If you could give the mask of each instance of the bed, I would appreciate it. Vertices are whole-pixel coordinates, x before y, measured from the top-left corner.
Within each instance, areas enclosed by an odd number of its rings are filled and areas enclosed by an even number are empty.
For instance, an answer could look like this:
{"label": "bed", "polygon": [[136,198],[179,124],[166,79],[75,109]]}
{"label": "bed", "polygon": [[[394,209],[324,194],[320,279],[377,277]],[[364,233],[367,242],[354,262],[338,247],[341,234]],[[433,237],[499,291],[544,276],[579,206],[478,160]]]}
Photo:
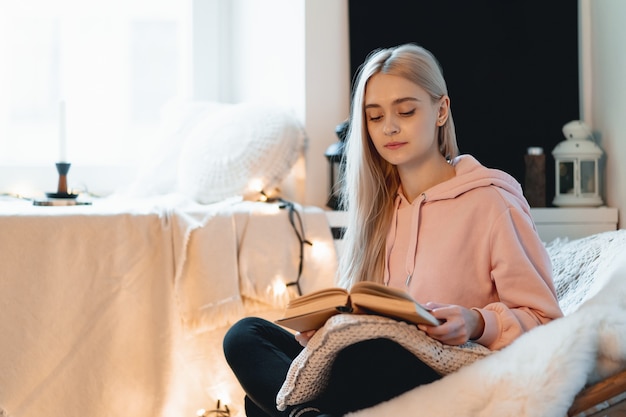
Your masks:
{"label": "bed", "polygon": [[200,409],[226,409],[234,416],[242,413],[242,392],[224,361],[221,346],[222,335],[235,320],[252,313],[276,318],[291,296],[332,285],[337,265],[333,238],[323,209],[295,203],[301,192],[302,164],[307,138],[293,114],[283,109],[257,104],[176,103],[164,115],[163,135],[133,180],[113,195],[103,198],[78,197],[87,205],[43,207],[29,201],[4,197],[0,202],[0,417],[67,416],[193,416]]}

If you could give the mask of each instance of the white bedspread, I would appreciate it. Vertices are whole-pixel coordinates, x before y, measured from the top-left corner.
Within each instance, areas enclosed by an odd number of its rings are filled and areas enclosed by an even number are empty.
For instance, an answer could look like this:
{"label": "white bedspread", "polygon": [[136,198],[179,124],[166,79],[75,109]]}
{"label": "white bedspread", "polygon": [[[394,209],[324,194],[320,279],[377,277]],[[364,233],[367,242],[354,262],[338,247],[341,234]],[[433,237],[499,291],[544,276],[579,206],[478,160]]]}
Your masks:
{"label": "white bedspread", "polygon": [[[297,279],[300,252],[298,238],[289,222],[287,210],[279,208],[279,204],[266,204],[242,202],[237,204],[217,204],[209,213],[204,207],[202,211],[188,210],[184,217],[178,216],[175,221],[189,225],[190,239],[176,239],[187,242],[186,259],[180,262],[176,280],[178,296],[183,300],[180,305],[187,330],[206,331],[228,324],[241,317],[243,311],[250,313],[268,306],[285,307],[290,295],[285,291],[284,284]],[[306,237],[313,245],[304,245],[304,268],[300,282],[304,293],[333,285],[337,264],[333,240],[326,216],[319,207],[296,207],[301,214]],[[183,230],[180,225],[174,230]]]}
{"label": "white bedspread", "polygon": [[[271,301],[281,302],[279,291],[270,285],[277,279],[292,281],[299,248],[294,244],[286,213],[260,203],[231,201],[209,206],[193,205],[172,196],[164,199],[133,201],[107,200],[97,201],[91,206],[61,207],[35,207],[27,202],[0,202],[0,415],[14,417],[65,416],[88,417],[137,416],[182,416],[190,413],[180,402],[181,395],[196,382],[189,381],[180,366],[181,341],[190,334],[229,324],[247,311],[247,304],[257,308]],[[333,251],[329,249],[324,260],[310,253],[305,258],[305,272],[302,279],[306,290],[329,285],[336,266]],[[333,243],[322,209],[304,208],[306,238],[318,241],[317,250]]]}

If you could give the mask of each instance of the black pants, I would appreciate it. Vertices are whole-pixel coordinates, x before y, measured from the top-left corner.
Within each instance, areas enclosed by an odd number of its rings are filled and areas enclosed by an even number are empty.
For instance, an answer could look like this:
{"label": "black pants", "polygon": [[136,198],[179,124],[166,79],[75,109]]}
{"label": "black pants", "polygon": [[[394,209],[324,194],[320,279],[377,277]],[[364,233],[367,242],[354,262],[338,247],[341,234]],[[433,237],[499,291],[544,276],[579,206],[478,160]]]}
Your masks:
{"label": "black pants", "polygon": [[[331,368],[329,384],[322,395],[310,405],[319,408],[322,412],[338,416],[353,411],[369,407],[392,398],[419,385],[429,383],[440,378],[437,373],[400,345],[388,339],[381,338],[364,341],[344,348],[337,356]],[[280,413],[276,408],[276,396],[284,381],[292,360],[299,354],[302,348],[291,333],[276,325],[263,319],[251,317],[240,320],[225,335],[223,346],[226,359],[246,394],[245,403],[247,417],[288,416],[290,409]]]}

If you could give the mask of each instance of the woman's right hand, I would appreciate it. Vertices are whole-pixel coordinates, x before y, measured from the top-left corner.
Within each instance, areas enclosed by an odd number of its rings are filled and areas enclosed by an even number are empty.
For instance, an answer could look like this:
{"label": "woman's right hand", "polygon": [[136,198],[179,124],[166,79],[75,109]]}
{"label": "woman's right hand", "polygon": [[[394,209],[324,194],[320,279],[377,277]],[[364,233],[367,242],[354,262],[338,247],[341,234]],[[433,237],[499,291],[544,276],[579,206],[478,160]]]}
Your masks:
{"label": "woman's right hand", "polygon": [[301,332],[297,332],[295,335],[295,339],[304,347],[306,347],[307,343],[316,332],[316,330],[309,330],[311,331]]}
{"label": "woman's right hand", "polygon": [[425,305],[437,319],[444,321],[440,326],[419,325],[417,326],[431,337],[447,345],[461,345],[470,340],[475,340],[481,337],[484,331],[485,323],[481,313],[475,310],[456,305],[445,304],[429,302]]}

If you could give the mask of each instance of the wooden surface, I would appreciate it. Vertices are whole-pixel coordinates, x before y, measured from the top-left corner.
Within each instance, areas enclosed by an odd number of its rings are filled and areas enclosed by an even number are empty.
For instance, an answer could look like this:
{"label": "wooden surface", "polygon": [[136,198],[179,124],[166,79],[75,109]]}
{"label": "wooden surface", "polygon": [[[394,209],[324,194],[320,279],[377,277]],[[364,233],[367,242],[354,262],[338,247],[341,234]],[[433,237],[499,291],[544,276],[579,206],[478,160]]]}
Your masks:
{"label": "wooden surface", "polygon": [[626,370],[586,388],[578,394],[568,413],[568,417],[581,416],[593,416],[597,415],[604,416],[626,416]]}

